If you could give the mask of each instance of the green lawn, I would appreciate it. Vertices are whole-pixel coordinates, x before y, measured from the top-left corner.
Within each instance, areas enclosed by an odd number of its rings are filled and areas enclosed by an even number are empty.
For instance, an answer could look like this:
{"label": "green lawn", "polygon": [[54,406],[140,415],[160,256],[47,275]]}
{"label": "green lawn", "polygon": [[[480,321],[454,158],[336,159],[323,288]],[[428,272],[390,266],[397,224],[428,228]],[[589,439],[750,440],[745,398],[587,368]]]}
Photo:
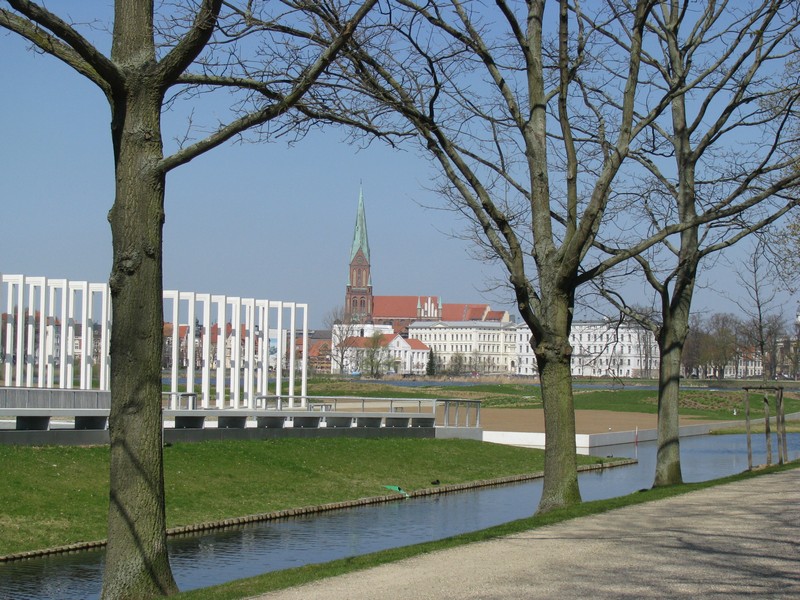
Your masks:
{"label": "green lawn", "polygon": [[[231,441],[177,444],[164,448],[168,528],[293,508],[388,494],[385,485],[397,485],[408,491],[429,488],[436,479],[444,485],[543,471],[543,451],[462,440],[366,439],[342,438],[334,439],[290,439],[274,441]],[[106,538],[108,479],[108,449],[104,447],[40,447],[0,446],[0,528],[0,555]],[[592,457],[579,457],[580,464],[603,460]]]}
{"label": "green lawn", "polygon": [[[176,597],[186,600],[235,600],[303,584],[317,580],[369,568],[410,557],[526,531],[575,518],[601,513],[618,508],[667,498],[724,483],[749,479],[765,474],[799,467],[800,463],[796,461],[787,465],[770,467],[757,471],[752,471],[712,481],[651,489],[620,497],[583,503],[578,505],[515,521],[487,529],[436,541],[386,550],[366,555],[347,558],[320,564],[314,564],[287,570],[268,573],[254,577],[234,581],[209,588],[184,592]],[[596,557],[600,560],[613,560],[613,557]]]}
{"label": "green lawn", "polygon": [[[429,385],[410,388],[370,382],[348,381],[335,381],[320,379],[309,382],[309,395],[340,395],[370,397],[416,397],[461,398],[481,401],[484,408],[541,408],[541,394],[539,385],[521,383],[474,384],[466,386],[450,385],[440,382],[433,382]],[[574,397],[576,410],[607,410],[625,412],[657,413],[657,391],[631,385],[609,389],[588,389],[580,387],[579,382],[575,382]],[[688,388],[680,390],[680,414],[710,419],[742,419],[744,393],[741,389],[731,388],[712,391]],[[761,395],[750,393],[751,418],[764,417]],[[786,414],[800,411],[800,398],[788,393],[784,396]],[[770,395],[772,415],[775,411],[774,397]],[[740,385],[758,385],[753,382],[740,382]]]}

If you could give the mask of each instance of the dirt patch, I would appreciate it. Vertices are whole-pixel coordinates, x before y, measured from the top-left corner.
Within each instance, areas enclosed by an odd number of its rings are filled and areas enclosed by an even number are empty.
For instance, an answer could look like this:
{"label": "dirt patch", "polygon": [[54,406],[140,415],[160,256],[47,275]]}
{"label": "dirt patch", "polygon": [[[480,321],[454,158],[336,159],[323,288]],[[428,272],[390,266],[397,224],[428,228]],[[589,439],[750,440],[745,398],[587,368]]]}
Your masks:
{"label": "dirt patch", "polygon": [[[576,414],[576,432],[582,434],[601,433],[611,431],[632,431],[636,429],[655,429],[657,425],[657,414],[636,413],[596,410],[578,410]],[[531,432],[544,432],[544,417],[542,409],[518,409],[482,408],[480,413],[482,429],[489,431]],[[694,419],[687,417],[680,417],[681,425],[703,423],[712,421]]]}

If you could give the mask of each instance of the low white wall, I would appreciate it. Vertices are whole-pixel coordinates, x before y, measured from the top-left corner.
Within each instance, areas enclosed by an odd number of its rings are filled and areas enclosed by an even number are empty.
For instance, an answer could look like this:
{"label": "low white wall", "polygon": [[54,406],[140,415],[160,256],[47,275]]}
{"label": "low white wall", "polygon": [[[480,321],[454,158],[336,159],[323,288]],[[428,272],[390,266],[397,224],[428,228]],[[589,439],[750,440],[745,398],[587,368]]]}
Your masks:
{"label": "low white wall", "polygon": [[[590,448],[649,441],[654,441],[658,438],[656,429],[591,434],[576,434],[576,447],[579,453]],[[541,432],[509,432],[483,431],[483,441],[487,442],[527,447],[540,448],[545,448],[545,434]],[[714,430],[745,426],[743,421],[725,421],[713,423],[697,424],[681,426],[679,430],[680,437],[687,437],[707,434]],[[800,420],[800,413],[786,414],[786,420]],[[764,418],[759,419],[751,419],[751,425],[763,424]]]}

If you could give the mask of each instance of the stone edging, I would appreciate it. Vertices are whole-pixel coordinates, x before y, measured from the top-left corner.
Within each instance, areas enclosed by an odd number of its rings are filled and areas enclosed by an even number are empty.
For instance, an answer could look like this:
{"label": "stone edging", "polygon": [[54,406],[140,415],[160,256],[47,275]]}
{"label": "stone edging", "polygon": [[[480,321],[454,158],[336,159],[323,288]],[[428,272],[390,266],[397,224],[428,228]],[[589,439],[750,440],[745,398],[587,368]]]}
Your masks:
{"label": "stone edging", "polygon": [[[397,493],[385,495],[277,511],[171,528],[167,530],[167,537],[180,536],[252,523],[275,520],[350,508],[392,502],[404,499],[456,492],[485,487],[495,486],[541,478],[544,476],[544,471],[534,473],[476,481],[459,484],[452,484],[416,490],[405,495]],[[0,563],[9,562],[58,554],[88,550],[104,547],[107,543],[106,539],[67,545],[0,556]],[[578,466],[578,472],[590,471],[635,464],[639,461],[633,459],[627,459],[609,463],[601,463]]]}

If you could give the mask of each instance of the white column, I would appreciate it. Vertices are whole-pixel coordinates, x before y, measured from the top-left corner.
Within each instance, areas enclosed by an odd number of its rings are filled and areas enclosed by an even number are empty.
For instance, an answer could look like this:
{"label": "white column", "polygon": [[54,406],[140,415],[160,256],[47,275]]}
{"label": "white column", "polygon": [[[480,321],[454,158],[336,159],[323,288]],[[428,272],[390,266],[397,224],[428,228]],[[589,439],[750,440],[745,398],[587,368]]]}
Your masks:
{"label": "white column", "polygon": [[[289,348],[287,349],[289,354],[289,371],[288,376],[289,384],[289,388],[288,392],[293,401],[295,394],[295,381],[296,345],[296,304],[293,302],[289,304],[290,315],[289,338]],[[304,406],[304,400],[301,400],[301,406]]]}
{"label": "white column", "polygon": [[242,363],[241,340],[241,298],[237,297],[233,297],[228,300],[232,308],[232,333],[231,337],[232,347],[231,375],[232,401],[232,407],[239,408],[241,396],[241,369]]}
{"label": "white column", "polygon": [[257,301],[257,321],[259,329],[257,340],[258,347],[257,358],[258,367],[257,372],[257,391],[259,395],[268,395],[269,360],[269,300],[264,301]]}
{"label": "white column", "polygon": [[245,352],[244,362],[245,390],[244,390],[247,407],[251,410],[255,405],[255,394],[254,379],[256,374],[255,365],[255,299],[249,298],[242,301],[245,312],[245,330],[244,334]]}
{"label": "white column", "polygon": [[24,311],[24,287],[25,277],[20,275],[16,285],[17,293],[16,316],[16,354],[15,377],[16,386],[21,388],[23,379],[23,365],[25,361],[24,354],[24,324],[25,320]]}
{"label": "white column", "polygon": [[202,369],[201,378],[201,404],[202,408],[209,408],[210,403],[211,363],[210,349],[211,327],[211,298],[210,294],[198,294],[197,299],[202,305],[202,356],[200,365]]}
{"label": "white column", "polygon": [[223,408],[225,404],[226,392],[226,367],[225,363],[226,351],[227,315],[227,298],[223,295],[213,295],[212,300],[217,306],[217,329],[218,327],[215,370],[216,386],[216,408]]}
{"label": "white column", "polygon": [[0,283],[7,283],[7,298],[5,308],[0,314],[7,314],[6,329],[6,336],[5,334],[6,343],[4,351],[4,381],[6,386],[11,387],[13,357],[12,359],[13,349],[13,289],[10,276],[0,276]]}
{"label": "white column", "polygon": [[82,339],[80,357],[80,375],[79,380],[80,389],[89,389],[91,386],[91,361],[90,346],[92,342],[91,337],[91,321],[88,314],[88,282],[83,281],[70,283],[81,293],[81,319]]}
{"label": "white column", "polygon": [[172,301],[171,321],[172,323],[171,348],[170,381],[170,388],[169,405],[170,409],[175,410],[178,406],[178,373],[179,351],[180,340],[179,333],[179,292],[175,290],[163,291],[163,298]]}
{"label": "white column", "polygon": [[[25,355],[25,387],[33,387],[37,358],[43,346],[40,337],[43,332],[40,327],[38,334],[36,328],[36,318],[37,312],[43,312],[45,279],[40,277],[30,277],[25,279],[27,284],[27,313],[25,321],[26,342]],[[39,360],[40,369],[43,369],[43,361]],[[40,375],[38,385],[42,386],[42,379]]]}
{"label": "white column", "polygon": [[[277,337],[276,343],[277,349],[275,373],[276,379],[275,385],[276,394],[279,398],[282,394],[282,380],[283,362],[284,358],[283,353],[284,336],[283,327],[283,302],[277,300],[273,305],[277,307],[277,323],[276,321]],[[293,407],[293,399],[290,398],[289,408]]]}
{"label": "white column", "polygon": [[99,362],[99,389],[105,391],[109,390],[110,369],[109,354],[110,330],[110,297],[108,284],[89,284],[89,291],[93,300],[95,294],[99,295],[100,299],[100,339]]}
{"label": "white column", "polygon": [[60,318],[60,330],[59,341],[60,347],[59,362],[60,366],[59,371],[59,387],[63,389],[67,388],[71,375],[71,368],[69,364],[71,354],[68,349],[71,338],[70,329],[71,327],[69,314],[70,298],[69,284],[68,280],[62,280]]}
{"label": "white column", "polygon": [[54,388],[54,378],[56,365],[55,362],[55,352],[56,326],[57,322],[55,309],[56,303],[56,291],[58,288],[58,283],[50,281],[48,287],[48,304],[46,342],[47,346],[46,351],[47,360],[46,379],[45,385],[49,388]]}
{"label": "white column", "polygon": [[186,381],[185,392],[190,393],[194,393],[195,374],[196,366],[196,336],[197,332],[196,327],[196,296],[194,292],[180,292],[180,299],[187,302],[187,316],[188,322],[186,346],[187,357],[186,372]]}
{"label": "white column", "polygon": [[301,307],[303,311],[303,352],[301,366],[301,393],[303,400],[302,399],[304,409],[306,405],[307,387],[308,346],[308,304],[300,304],[299,307]]}

